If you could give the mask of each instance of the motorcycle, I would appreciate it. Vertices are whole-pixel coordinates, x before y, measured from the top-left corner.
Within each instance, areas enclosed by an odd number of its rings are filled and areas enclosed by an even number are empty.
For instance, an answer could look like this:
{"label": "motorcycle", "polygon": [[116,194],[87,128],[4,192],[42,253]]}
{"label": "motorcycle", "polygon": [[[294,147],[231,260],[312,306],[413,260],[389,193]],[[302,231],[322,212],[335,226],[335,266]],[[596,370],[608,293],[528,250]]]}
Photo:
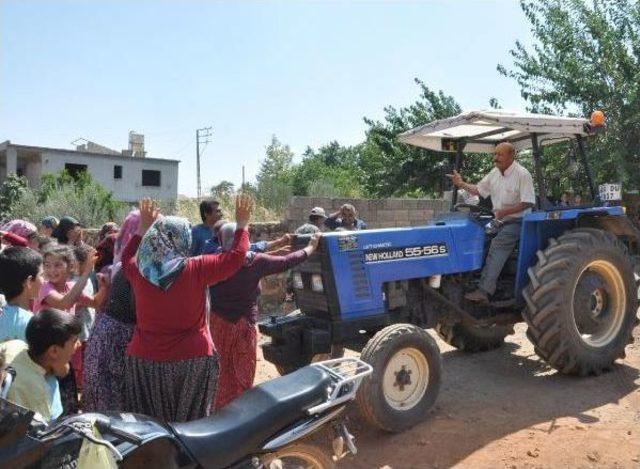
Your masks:
{"label": "motorcycle", "polygon": [[[8,402],[5,398],[11,379],[10,373],[0,395],[0,467],[12,468],[29,467],[43,469],[77,467],[81,451],[90,443],[108,449],[107,454],[118,468],[229,468],[278,469],[299,467],[325,469],[334,467],[336,462],[348,454],[357,454],[353,436],[349,432],[341,415],[348,403],[354,399],[363,378],[371,374],[372,366],[356,358],[340,358],[312,364],[285,376],[261,384],[249,390],[212,416],[185,423],[164,423],[147,416],[129,413],[89,413],[60,418],[47,424],[35,419],[33,412]],[[326,425],[333,428],[333,457],[320,448],[303,440]]]}

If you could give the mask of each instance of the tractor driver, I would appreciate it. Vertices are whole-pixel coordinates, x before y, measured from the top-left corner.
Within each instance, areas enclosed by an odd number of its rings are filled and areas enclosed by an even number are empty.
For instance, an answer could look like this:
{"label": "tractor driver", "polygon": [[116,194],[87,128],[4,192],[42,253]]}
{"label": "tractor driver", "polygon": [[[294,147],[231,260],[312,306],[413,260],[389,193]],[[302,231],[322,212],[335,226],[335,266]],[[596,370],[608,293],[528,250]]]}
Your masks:
{"label": "tractor driver", "polygon": [[532,176],[529,171],[515,161],[515,148],[508,141],[496,145],[494,152],[494,161],[495,167],[476,185],[466,183],[455,169],[452,174],[447,175],[456,187],[461,188],[474,195],[478,195],[484,198],[491,196],[495,218],[504,223],[492,240],[478,287],[475,291],[466,294],[465,298],[471,302],[486,303],[496,290],[496,282],[508,258],[517,245],[520,235],[521,221],[524,214],[530,211],[535,204],[535,194]]}

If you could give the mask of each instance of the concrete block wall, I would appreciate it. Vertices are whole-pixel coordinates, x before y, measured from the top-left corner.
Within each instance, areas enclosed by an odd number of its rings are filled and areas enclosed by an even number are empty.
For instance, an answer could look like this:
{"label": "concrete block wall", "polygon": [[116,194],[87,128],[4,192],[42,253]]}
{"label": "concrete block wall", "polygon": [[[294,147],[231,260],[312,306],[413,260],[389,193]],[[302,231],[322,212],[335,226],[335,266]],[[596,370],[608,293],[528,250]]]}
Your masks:
{"label": "concrete block wall", "polygon": [[431,219],[435,214],[449,211],[449,202],[442,199],[340,199],[295,196],[291,198],[289,205],[285,211],[283,223],[291,230],[306,222],[311,208],[318,206],[323,207],[328,214],[335,212],[345,203],[350,203],[355,206],[358,212],[358,216],[366,222],[369,228],[377,228],[411,226],[417,226],[425,223]]}

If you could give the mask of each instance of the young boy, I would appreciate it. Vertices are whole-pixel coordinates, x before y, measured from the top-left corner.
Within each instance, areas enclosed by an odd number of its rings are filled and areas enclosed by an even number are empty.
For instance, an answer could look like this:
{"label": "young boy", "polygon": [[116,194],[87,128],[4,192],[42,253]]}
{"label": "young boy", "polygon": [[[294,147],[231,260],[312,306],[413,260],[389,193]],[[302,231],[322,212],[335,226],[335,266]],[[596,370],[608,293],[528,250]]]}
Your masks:
{"label": "young boy", "polygon": [[7,362],[16,370],[16,377],[8,393],[7,400],[38,413],[47,421],[54,419],[63,414],[58,383],[56,377],[62,377],[70,372],[69,361],[79,345],[78,337],[81,327],[75,316],[55,309],[45,309],[32,317],[26,329],[26,344],[19,340],[8,341],[0,346],[0,353],[4,352]]}
{"label": "young boy", "polygon": [[27,325],[32,316],[31,309],[31,302],[37,298],[43,279],[42,256],[34,250],[24,247],[9,247],[0,254],[0,292],[5,296],[7,303],[0,311],[0,342],[16,339],[25,340],[25,333]]}

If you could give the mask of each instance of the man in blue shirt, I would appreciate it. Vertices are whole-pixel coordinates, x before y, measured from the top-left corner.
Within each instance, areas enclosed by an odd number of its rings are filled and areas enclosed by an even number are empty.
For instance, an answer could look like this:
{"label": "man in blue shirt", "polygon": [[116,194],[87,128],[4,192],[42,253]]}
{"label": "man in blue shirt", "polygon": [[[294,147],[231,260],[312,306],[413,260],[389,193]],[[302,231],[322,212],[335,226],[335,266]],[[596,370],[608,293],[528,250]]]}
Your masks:
{"label": "man in blue shirt", "polygon": [[213,226],[222,218],[222,211],[219,207],[219,202],[214,200],[203,200],[199,207],[202,224],[197,225],[192,228],[192,241],[191,256],[195,256],[203,254],[206,242],[214,236]]}
{"label": "man in blue shirt", "polygon": [[343,204],[340,210],[330,215],[324,222],[325,226],[332,230],[339,228],[343,228],[348,231],[363,230],[367,228],[366,223],[362,220],[357,218],[357,212],[354,206],[350,204]]}

